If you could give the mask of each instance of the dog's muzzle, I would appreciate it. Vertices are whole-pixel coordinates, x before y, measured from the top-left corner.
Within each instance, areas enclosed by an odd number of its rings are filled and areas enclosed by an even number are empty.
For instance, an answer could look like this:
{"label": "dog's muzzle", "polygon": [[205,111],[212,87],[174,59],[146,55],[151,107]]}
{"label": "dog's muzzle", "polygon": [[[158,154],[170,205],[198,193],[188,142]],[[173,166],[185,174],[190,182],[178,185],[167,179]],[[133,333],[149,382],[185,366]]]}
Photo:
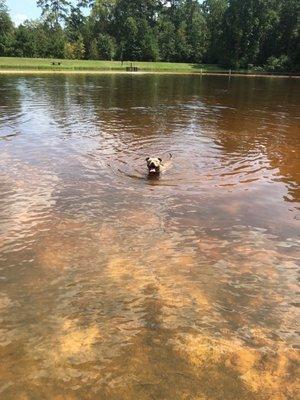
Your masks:
{"label": "dog's muzzle", "polygon": [[159,172],[159,168],[154,164],[150,164],[148,167],[149,171],[149,173],[157,173]]}

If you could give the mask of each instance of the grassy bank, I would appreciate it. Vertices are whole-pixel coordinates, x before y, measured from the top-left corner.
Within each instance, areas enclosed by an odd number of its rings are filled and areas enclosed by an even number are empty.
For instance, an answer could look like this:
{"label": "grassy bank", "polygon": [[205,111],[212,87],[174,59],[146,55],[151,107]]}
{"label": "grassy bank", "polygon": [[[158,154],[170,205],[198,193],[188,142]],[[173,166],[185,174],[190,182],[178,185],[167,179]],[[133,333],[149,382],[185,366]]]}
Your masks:
{"label": "grassy bank", "polygon": [[231,71],[212,64],[178,63],[162,62],[135,62],[125,61],[122,63],[118,61],[88,60],[47,59],[38,58],[0,57],[0,73],[37,72],[75,72],[88,72],[92,73],[103,72],[126,72],[130,66],[137,67],[138,72],[175,73],[186,73],[229,74],[254,76],[265,75],[299,76],[299,74],[284,73],[272,74],[265,72],[260,72],[248,70]]}
{"label": "grassy bank", "polygon": [[0,69],[5,70],[32,70],[67,71],[126,71],[126,68],[132,66],[137,67],[139,71],[150,72],[184,72],[188,73],[206,71],[222,71],[222,69],[214,65],[206,65],[183,63],[153,62],[124,62],[123,64],[119,61],[86,60],[47,59],[35,58],[24,58],[0,57]]}

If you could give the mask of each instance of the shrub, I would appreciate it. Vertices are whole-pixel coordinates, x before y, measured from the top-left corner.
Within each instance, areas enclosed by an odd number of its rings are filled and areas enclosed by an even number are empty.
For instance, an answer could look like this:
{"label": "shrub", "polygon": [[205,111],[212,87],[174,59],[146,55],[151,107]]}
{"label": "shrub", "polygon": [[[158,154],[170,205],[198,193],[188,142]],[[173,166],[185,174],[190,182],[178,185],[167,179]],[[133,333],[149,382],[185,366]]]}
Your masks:
{"label": "shrub", "polygon": [[282,55],[279,57],[278,58],[273,56],[268,58],[267,62],[265,66],[265,69],[270,72],[283,72],[291,69],[289,68],[291,67],[289,58],[285,55]]}
{"label": "shrub", "polygon": [[73,43],[67,42],[66,44],[65,42],[64,51],[64,57],[67,59],[75,59],[74,45]]}

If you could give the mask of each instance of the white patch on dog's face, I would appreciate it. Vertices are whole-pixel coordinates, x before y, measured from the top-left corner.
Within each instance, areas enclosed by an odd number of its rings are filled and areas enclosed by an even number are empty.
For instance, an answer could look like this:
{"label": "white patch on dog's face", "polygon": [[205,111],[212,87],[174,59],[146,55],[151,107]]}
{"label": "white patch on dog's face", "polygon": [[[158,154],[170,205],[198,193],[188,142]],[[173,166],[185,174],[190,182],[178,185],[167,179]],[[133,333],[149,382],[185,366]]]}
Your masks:
{"label": "white patch on dog's face", "polygon": [[146,157],[147,165],[150,174],[160,173],[160,168],[162,164],[162,160],[161,158],[151,157]]}

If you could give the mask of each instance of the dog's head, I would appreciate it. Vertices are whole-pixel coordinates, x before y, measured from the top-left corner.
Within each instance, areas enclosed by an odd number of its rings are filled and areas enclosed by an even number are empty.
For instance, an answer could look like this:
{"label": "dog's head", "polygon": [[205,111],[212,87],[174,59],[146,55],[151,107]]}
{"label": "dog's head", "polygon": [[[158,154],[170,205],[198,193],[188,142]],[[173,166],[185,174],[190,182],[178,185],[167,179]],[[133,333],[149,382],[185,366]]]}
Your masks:
{"label": "dog's head", "polygon": [[147,157],[146,160],[149,173],[150,174],[159,174],[163,162],[161,158],[151,157]]}

